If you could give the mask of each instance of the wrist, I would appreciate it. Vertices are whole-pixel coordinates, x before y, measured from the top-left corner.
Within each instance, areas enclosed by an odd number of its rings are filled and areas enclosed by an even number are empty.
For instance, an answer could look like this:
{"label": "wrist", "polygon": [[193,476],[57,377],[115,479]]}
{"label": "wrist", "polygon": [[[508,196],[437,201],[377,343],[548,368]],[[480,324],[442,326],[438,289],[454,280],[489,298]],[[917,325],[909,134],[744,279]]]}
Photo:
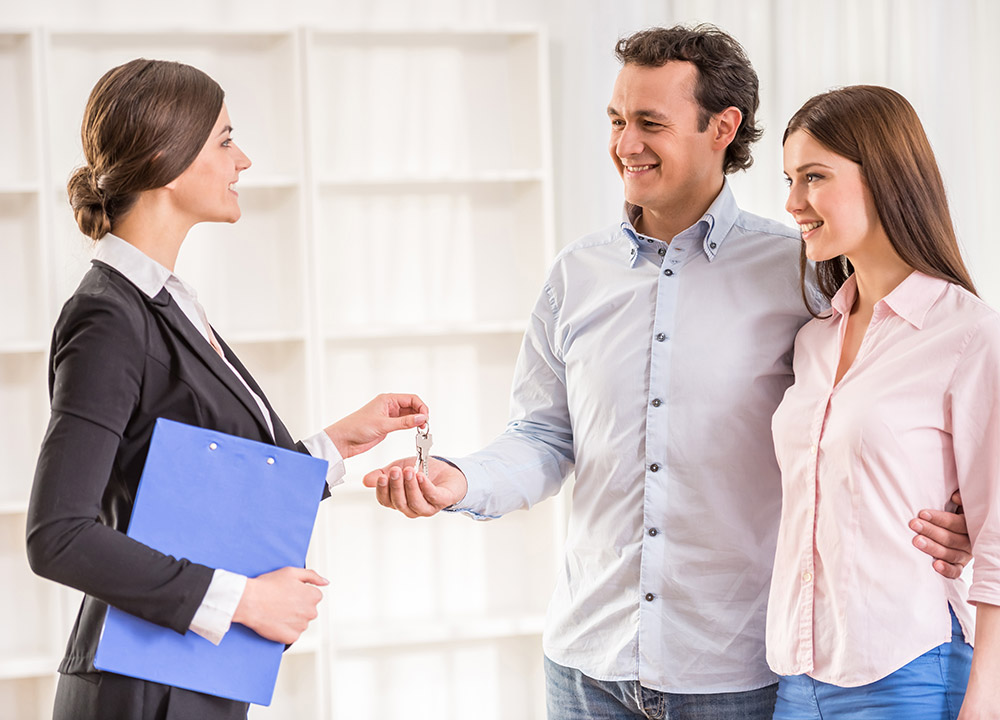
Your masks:
{"label": "wrist", "polygon": [[327,436],[336,448],[342,458],[346,459],[354,455],[350,450],[350,444],[342,435],[336,422],[326,428],[325,432]]}
{"label": "wrist", "polygon": [[252,624],[251,618],[253,613],[254,593],[256,589],[257,579],[248,577],[241,596],[232,617],[232,622],[248,626]]}

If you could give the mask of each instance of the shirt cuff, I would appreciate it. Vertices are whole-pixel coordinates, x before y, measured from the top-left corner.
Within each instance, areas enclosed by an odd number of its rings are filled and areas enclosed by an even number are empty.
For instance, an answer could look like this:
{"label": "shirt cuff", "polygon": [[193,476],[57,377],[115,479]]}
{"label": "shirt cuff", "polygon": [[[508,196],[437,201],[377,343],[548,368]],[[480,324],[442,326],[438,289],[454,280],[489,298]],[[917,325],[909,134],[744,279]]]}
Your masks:
{"label": "shirt cuff", "polygon": [[313,457],[323,459],[328,462],[327,483],[330,488],[343,483],[346,472],[343,458],[336,446],[325,431],[321,431],[301,442]]}
{"label": "shirt cuff", "polygon": [[220,644],[224,636],[229,629],[245,588],[247,580],[245,576],[220,569],[216,569],[208,589],[189,627],[190,630],[216,645]]}
{"label": "shirt cuff", "polygon": [[486,520],[497,519],[500,515],[492,515],[481,512],[489,497],[489,493],[480,481],[477,471],[479,467],[474,463],[464,458],[458,459],[434,456],[460,470],[465,476],[467,483],[467,493],[463,499],[444,509],[445,511],[461,513],[476,520]]}

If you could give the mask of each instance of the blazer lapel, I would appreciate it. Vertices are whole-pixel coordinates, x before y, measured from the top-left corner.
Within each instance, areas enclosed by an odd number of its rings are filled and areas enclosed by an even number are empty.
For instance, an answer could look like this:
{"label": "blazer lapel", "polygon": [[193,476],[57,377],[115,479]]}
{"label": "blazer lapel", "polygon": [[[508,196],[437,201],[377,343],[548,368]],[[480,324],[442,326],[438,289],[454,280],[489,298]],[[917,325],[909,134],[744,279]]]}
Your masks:
{"label": "blazer lapel", "polygon": [[[262,430],[263,437],[270,438],[270,432],[258,406],[247,390],[202,335],[191,323],[170,296],[169,292],[164,287],[156,296],[149,301],[155,312],[159,314],[185,342],[191,350],[241,402],[254,418]],[[232,363],[233,354],[226,347],[227,356]],[[245,369],[240,370],[247,377]],[[234,364],[238,369],[243,366]]]}
{"label": "blazer lapel", "polygon": [[286,449],[295,449],[295,443],[289,432],[273,409],[265,394],[252,376],[221,336],[216,331],[215,335],[222,348],[227,359],[246,381],[252,390],[261,398],[268,410],[274,433],[275,444]]}

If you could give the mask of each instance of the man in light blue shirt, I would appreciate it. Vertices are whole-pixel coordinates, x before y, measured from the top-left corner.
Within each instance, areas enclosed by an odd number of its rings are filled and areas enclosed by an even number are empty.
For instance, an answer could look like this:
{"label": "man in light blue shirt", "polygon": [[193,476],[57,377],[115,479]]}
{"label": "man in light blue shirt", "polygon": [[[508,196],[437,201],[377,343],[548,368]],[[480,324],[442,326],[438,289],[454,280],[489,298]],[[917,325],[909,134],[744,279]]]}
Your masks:
{"label": "man in light blue shirt", "polygon": [[576,472],[565,557],[550,606],[544,638],[549,716],[554,720],[585,718],[771,718],[777,681],[765,662],[764,621],[780,508],[780,478],[771,442],[770,417],[792,379],[791,350],[796,331],[808,318],[799,279],[799,232],[740,210],[724,177],[751,164],[750,146],[756,139],[757,77],[737,42],[716,28],[676,28],[643,31],[619,42],[616,53],[623,64],[609,104],[611,156],[623,179],[626,201],[624,219],[565,248],[557,257],[530,320],[515,371],[511,419],[506,432],[479,453],[432,464],[430,480],[415,476],[407,461],[365,476],[382,503],[412,517],[430,515],[444,508],[487,519],[530,506],[558,492],[571,470]]}

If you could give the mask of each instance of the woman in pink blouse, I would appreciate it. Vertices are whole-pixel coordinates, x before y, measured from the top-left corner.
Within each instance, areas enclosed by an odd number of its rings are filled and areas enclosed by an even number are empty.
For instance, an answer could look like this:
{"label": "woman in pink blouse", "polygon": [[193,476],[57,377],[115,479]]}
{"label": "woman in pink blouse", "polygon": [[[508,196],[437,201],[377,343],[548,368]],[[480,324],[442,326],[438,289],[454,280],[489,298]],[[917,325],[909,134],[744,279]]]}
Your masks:
{"label": "woman in pink blouse", "polygon": [[[1000,718],[1000,353],[1000,316],[978,298],[957,246],[941,177],[926,135],[912,107],[900,94],[883,87],[853,86],[812,97],[792,118],[784,134],[784,166],[790,189],[786,207],[801,228],[805,256],[816,263],[819,289],[832,304],[799,331],[794,350],[795,380],[773,418],[773,434],[783,482],[783,507],[767,620],[767,661],[781,677],[774,719],[833,718]],[[925,507],[943,507],[955,490],[961,489],[975,560],[972,584],[939,576],[911,543],[906,521]]]}

